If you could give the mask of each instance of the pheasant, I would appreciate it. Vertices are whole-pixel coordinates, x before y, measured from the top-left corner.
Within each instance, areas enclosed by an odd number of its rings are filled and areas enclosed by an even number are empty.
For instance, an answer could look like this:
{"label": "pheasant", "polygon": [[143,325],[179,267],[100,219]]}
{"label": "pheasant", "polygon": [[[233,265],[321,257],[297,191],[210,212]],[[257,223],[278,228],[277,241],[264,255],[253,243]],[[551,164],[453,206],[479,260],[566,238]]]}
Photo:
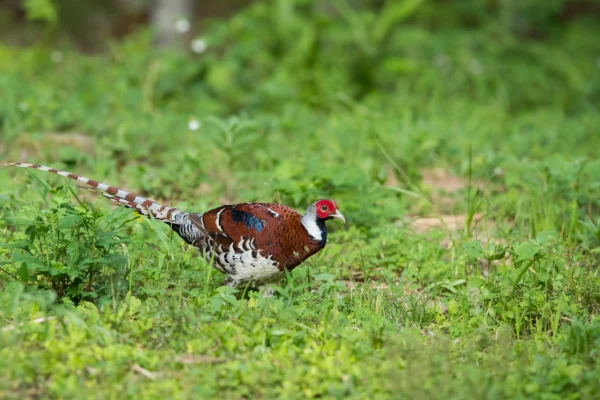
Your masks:
{"label": "pheasant", "polygon": [[210,264],[219,271],[228,275],[222,284],[234,287],[247,286],[255,288],[280,279],[284,276],[286,270],[290,271],[307,259],[324,248],[327,240],[326,220],[338,219],[345,223],[345,219],[333,199],[321,199],[311,204],[303,215],[288,206],[272,203],[245,203],[221,206],[203,213],[190,213],[158,203],[154,201],[120,189],[76,174],[44,166],[25,163],[9,163],[4,166],[32,168],[60,175],[72,179],[90,187],[115,203],[133,209],[141,215],[149,216],[166,223],[187,243],[198,248]]}

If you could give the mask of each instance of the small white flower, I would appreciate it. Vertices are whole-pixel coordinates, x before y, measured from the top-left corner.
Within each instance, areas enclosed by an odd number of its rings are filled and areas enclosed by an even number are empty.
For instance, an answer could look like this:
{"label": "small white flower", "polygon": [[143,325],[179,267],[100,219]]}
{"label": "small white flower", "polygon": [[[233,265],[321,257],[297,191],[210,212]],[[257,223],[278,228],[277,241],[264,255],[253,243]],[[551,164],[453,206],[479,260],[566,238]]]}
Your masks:
{"label": "small white flower", "polygon": [[475,75],[481,75],[483,72],[483,66],[479,60],[473,59],[468,63],[468,68],[471,73]]}
{"label": "small white flower", "polygon": [[200,127],[201,124],[200,123],[197,119],[193,118],[191,118],[188,123],[188,127],[190,131],[197,131]]}
{"label": "small white flower", "polygon": [[58,63],[62,62],[64,58],[63,54],[60,50],[56,50],[51,53],[51,59],[54,63]]}
{"label": "small white flower", "polygon": [[175,29],[178,33],[182,34],[186,33],[190,30],[191,26],[190,21],[184,18],[179,18],[175,23]]}
{"label": "small white flower", "polygon": [[451,61],[449,57],[445,54],[438,54],[434,57],[433,61],[433,65],[438,68],[441,69],[446,69],[450,67],[451,65]]}
{"label": "small white flower", "polygon": [[192,41],[190,46],[192,51],[195,53],[202,53],[207,49],[208,45],[206,40],[202,38],[199,38]]}

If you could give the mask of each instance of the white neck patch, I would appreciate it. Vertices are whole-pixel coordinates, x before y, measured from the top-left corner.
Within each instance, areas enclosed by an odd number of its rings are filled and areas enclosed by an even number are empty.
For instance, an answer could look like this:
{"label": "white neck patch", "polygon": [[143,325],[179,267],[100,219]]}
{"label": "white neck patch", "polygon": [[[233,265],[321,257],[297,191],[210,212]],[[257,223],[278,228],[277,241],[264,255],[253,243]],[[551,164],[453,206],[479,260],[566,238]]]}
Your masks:
{"label": "white neck patch", "polygon": [[309,234],[312,238],[318,241],[322,241],[322,233],[316,222],[316,216],[310,213],[306,213],[302,218],[302,223],[305,228]]}

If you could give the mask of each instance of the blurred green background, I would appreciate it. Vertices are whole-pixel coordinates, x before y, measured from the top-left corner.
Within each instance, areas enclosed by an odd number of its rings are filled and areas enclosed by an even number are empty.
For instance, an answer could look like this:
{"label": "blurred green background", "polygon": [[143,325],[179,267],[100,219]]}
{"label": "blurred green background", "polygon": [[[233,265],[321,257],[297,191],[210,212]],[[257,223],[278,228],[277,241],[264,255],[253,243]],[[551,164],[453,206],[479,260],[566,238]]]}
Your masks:
{"label": "blurred green background", "polygon": [[274,200],[302,210],[320,196],[334,197],[349,224],[331,226],[328,246],[276,287],[276,297],[242,296],[219,286],[223,278],[162,225],[136,218],[48,173],[0,169],[0,397],[295,398],[596,398],[600,390],[600,157],[600,3],[593,1],[557,0],[434,0],[106,1],[0,0],[0,153],[2,160],[46,164],[97,179],[189,211],[200,212],[224,203]]}

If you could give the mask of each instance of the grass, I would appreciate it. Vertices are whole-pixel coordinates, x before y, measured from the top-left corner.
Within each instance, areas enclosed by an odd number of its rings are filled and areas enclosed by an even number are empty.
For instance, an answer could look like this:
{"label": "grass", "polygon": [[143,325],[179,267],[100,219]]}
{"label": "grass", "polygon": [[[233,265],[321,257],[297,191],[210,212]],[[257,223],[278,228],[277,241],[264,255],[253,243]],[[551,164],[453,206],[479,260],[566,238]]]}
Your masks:
{"label": "grass", "polygon": [[113,206],[55,176],[34,171],[0,169],[0,358],[0,398],[92,398],[256,398],[596,398],[600,390],[600,235],[599,82],[597,25],[584,19],[565,25],[542,40],[519,38],[490,23],[475,30],[444,26],[441,34],[417,23],[389,21],[372,33],[373,15],[345,8],[335,17],[318,8],[296,6],[273,13],[273,3],[260,2],[230,20],[213,25],[203,33],[209,49],[199,56],[152,50],[147,31],[110,45],[107,54],[83,55],[61,47],[61,58],[51,56],[58,49],[0,47],[0,148],[3,160],[42,163],[99,179],[189,211],[202,211],[226,202],[276,201],[301,209],[320,196],[334,197],[349,223],[343,227],[331,223],[328,247],[292,272],[269,299],[219,286],[223,278],[164,226]]}

